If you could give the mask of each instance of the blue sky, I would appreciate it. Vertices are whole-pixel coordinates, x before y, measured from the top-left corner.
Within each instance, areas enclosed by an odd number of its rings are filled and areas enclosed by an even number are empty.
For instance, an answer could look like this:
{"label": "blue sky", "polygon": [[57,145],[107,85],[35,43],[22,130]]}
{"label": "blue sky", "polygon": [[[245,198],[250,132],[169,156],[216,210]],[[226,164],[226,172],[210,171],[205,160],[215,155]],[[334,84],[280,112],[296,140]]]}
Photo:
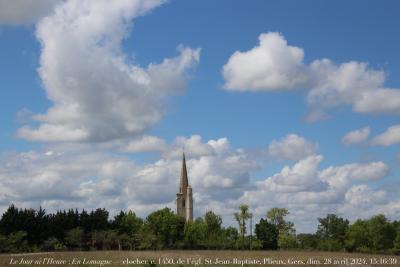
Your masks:
{"label": "blue sky", "polygon": [[[345,187],[335,192],[333,200],[305,200],[303,213],[313,212],[313,205],[325,205],[321,213],[313,215],[309,223],[293,211],[293,219],[301,229],[309,232],[323,212],[336,212],[345,216],[367,217],[369,213],[352,213],[363,205],[372,206],[371,212],[382,212],[397,220],[400,215],[400,201],[391,188],[398,188],[400,129],[396,128],[399,122],[400,106],[400,66],[399,1],[224,1],[193,1],[175,0],[145,8],[145,14],[138,14],[127,0],[125,9],[133,12],[126,21],[110,24],[92,0],[86,8],[95,13],[110,26],[93,33],[91,27],[81,23],[82,33],[62,32],[63,20],[55,30],[43,17],[55,19],[61,14],[53,13],[54,6],[73,16],[85,16],[68,8],[69,1],[39,1],[28,17],[27,6],[0,0],[0,70],[1,76],[0,107],[0,147],[4,166],[0,168],[0,183],[8,190],[0,193],[0,205],[4,208],[11,202],[27,206],[47,205],[48,210],[69,206],[90,207],[96,203],[92,195],[78,191],[92,182],[94,191],[105,178],[116,190],[105,194],[103,205],[115,210],[131,208],[143,215],[150,210],[165,205],[173,206],[173,189],[158,201],[137,197],[128,201],[114,183],[130,183],[151,169],[164,185],[174,184],[177,177],[168,178],[180,167],[176,150],[186,147],[194,183],[197,187],[198,217],[207,207],[220,211],[229,225],[231,211],[241,202],[249,202],[259,216],[274,205],[296,209],[290,198],[297,194],[311,196],[337,187],[334,182],[342,178],[349,180]],[[151,94],[137,99],[125,89],[135,105],[147,107],[130,109],[119,125],[115,121],[126,109],[117,110],[111,114],[95,105],[98,90],[107,95],[119,86],[120,77],[112,84],[112,74],[102,83],[109,63],[99,63],[104,69],[96,68],[89,59],[85,61],[79,54],[91,57],[93,49],[100,47],[111,60],[123,55],[125,63],[115,63],[118,69],[135,66],[147,72],[149,64],[159,64],[165,58],[184,58],[177,49],[180,45],[187,48],[188,61],[181,71],[172,63],[151,79],[161,79],[161,87],[133,90],[153,90]],[[42,180],[50,170],[59,180],[76,179],[70,186],[71,194],[67,196],[48,195],[22,196],[6,179],[11,176]],[[91,158],[100,166],[115,161],[126,171],[114,170],[108,175],[84,168],[73,178],[69,170],[54,168],[54,161],[40,157],[59,153],[58,163],[69,162],[73,165],[74,155]],[[268,60],[262,54],[253,65],[236,64],[233,58],[236,51],[244,60],[253,48],[256,55],[264,50],[275,52],[273,41],[287,41],[278,45],[285,57],[293,47],[304,52],[302,59],[288,56],[288,61],[277,59],[266,67],[262,61]],[[85,137],[77,138],[39,130],[45,124],[72,130],[82,130]],[[63,103],[85,110],[82,117],[63,118],[59,115],[49,115],[48,110],[56,106],[62,115],[69,114]],[[285,176],[284,166],[292,167],[318,161],[315,171],[301,173],[307,166]],[[238,157],[244,168],[235,168],[217,163]],[[286,72],[281,86],[270,85],[272,74]],[[333,98],[319,98],[311,104],[308,100],[312,92],[332,94]],[[98,78],[99,83],[80,77],[70,68],[83,68],[81,73]],[[214,182],[225,180],[227,185],[204,196]],[[295,190],[274,191],[274,180],[277,185],[301,186]],[[305,119],[315,108],[324,116],[311,122]],[[92,44],[90,34],[110,42],[110,50],[99,42]],[[63,36],[79,38],[68,46],[58,39]],[[221,147],[210,145],[209,140],[220,140],[227,138],[228,149],[222,140]],[[141,122],[140,130],[121,129],[128,123],[135,124]],[[263,33],[270,37],[264,46],[259,46],[259,36]],[[274,204],[266,194],[277,194],[283,198]],[[315,69],[312,64],[325,58],[331,61]],[[359,131],[346,143],[342,138],[351,131]],[[308,187],[321,181],[331,189]],[[71,80],[84,86],[72,89],[66,85]],[[295,79],[294,75],[303,75],[307,81],[290,83]],[[279,151],[273,154],[270,145],[275,142],[279,143]],[[330,178],[322,177],[330,168],[337,168]],[[20,163],[18,171],[8,167],[14,160]],[[224,65],[234,71],[230,79],[224,72]],[[27,152],[36,155],[27,163],[23,159]],[[353,66],[338,74],[347,62],[354,62]],[[144,136],[157,137],[157,142],[146,142]],[[53,39],[58,50],[46,49]],[[119,99],[109,104],[112,109],[122,103]],[[346,80],[354,70],[356,82]],[[367,197],[377,195],[377,202],[368,202]],[[322,159],[306,160],[314,155],[324,155]],[[258,79],[262,85],[252,88],[251,83]],[[120,199],[111,205],[106,196]],[[221,207],[225,201],[231,203],[225,212]],[[147,115],[157,112],[157,118],[149,120]],[[117,29],[122,29],[125,38],[118,36]],[[116,7],[115,18],[123,14]],[[41,114],[46,118],[38,120],[36,114]],[[132,177],[118,178],[130,172]],[[70,90],[76,90],[72,97],[68,97]],[[290,133],[296,145],[290,144]],[[161,172],[153,167],[163,165]],[[45,68],[44,73],[38,73],[38,68]],[[326,67],[325,75],[318,72]],[[359,132],[366,127],[361,138]]]}

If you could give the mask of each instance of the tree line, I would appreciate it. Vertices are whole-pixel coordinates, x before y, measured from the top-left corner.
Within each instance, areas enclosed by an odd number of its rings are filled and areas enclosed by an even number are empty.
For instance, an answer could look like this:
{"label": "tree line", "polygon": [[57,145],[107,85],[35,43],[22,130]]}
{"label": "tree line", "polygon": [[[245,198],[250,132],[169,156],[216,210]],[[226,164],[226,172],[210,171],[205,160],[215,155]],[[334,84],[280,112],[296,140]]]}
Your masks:
{"label": "tree line", "polygon": [[324,218],[319,218],[318,230],[314,234],[306,233],[297,234],[293,223],[286,219],[289,211],[283,208],[273,208],[266,212],[265,217],[260,219],[253,227],[252,220],[253,216],[247,205],[240,206],[238,211],[233,215],[238,224],[238,228],[232,227],[224,227],[220,216],[211,211],[206,212],[203,216],[189,222],[185,222],[184,218],[177,215],[168,208],[161,209],[151,213],[144,219],[140,218],[132,211],[122,212],[110,219],[109,212],[105,209],[97,209],[93,211],[63,210],[47,214],[44,209],[19,209],[12,204],[3,214],[0,220],[0,252],[24,252],[47,251],[82,250],[136,250],[159,249],[264,249],[268,250],[285,249],[361,252],[377,252],[400,253],[400,221],[390,221],[383,215],[377,215],[365,220],[358,220],[351,224],[348,220],[333,214],[329,214]]}

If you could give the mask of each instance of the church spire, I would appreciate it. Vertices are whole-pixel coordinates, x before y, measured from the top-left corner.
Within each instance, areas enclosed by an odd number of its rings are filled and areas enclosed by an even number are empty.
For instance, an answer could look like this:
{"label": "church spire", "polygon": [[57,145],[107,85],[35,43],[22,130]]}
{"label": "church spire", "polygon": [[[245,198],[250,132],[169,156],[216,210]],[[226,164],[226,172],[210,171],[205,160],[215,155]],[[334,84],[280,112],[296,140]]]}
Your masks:
{"label": "church spire", "polygon": [[177,214],[185,218],[186,221],[192,221],[193,219],[193,203],[192,188],[189,186],[188,179],[186,163],[185,154],[183,151],[182,161],[182,165],[180,179],[179,191],[177,194],[177,203],[176,201],[177,207]]}
{"label": "church spire", "polygon": [[185,193],[187,189],[188,185],[188,179],[186,163],[185,154],[183,151],[182,165],[181,169],[180,182],[180,193]]}

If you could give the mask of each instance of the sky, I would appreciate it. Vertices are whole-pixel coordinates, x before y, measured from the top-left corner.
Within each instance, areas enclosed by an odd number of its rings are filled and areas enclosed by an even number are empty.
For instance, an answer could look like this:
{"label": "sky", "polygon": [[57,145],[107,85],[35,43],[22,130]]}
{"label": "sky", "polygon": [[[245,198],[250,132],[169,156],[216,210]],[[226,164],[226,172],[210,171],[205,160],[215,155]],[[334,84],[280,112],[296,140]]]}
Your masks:
{"label": "sky", "polygon": [[248,204],[257,222],[272,207],[284,207],[290,211],[288,219],[294,222],[298,232],[314,232],[319,218],[331,213],[354,220],[382,213],[392,220],[400,218],[400,152],[400,66],[399,1],[273,1],[253,0],[249,1],[119,0],[28,0],[14,1],[0,0],[0,214],[12,203],[19,207],[45,208],[48,212],[72,208],[91,210],[100,207],[107,208],[112,214],[130,209],[143,217],[160,208],[169,207],[174,210],[183,149],[187,157],[189,179],[194,195],[194,217],[200,217],[209,209],[222,216],[225,225],[235,225],[233,214],[241,204]]}

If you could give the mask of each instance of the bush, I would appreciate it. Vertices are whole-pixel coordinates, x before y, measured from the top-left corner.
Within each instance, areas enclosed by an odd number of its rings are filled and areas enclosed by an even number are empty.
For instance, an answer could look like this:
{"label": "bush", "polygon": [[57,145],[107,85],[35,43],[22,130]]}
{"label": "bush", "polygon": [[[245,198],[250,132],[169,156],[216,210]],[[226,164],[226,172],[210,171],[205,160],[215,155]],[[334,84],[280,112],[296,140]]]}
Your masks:
{"label": "bush", "polygon": [[57,243],[56,243],[54,247],[55,251],[66,251],[67,249],[67,248],[63,243],[59,242]]}
{"label": "bush", "polygon": [[318,249],[325,251],[329,251],[332,252],[337,251],[341,251],[343,250],[343,246],[341,242],[339,240],[335,239],[322,239],[324,240],[320,240],[318,245]]}
{"label": "bush", "polygon": [[263,249],[263,244],[261,240],[256,239],[252,239],[251,246],[252,249],[255,250],[259,250]]}
{"label": "bush", "polygon": [[50,237],[50,238],[44,241],[42,248],[42,250],[49,251],[53,251],[55,250],[55,246],[59,243],[59,240],[58,239],[54,237]]}
{"label": "bush", "polygon": [[278,245],[280,249],[290,249],[297,248],[296,234],[287,232],[282,232],[280,233],[279,234],[278,241]]}
{"label": "bush", "polygon": [[30,251],[31,250],[26,239],[27,233],[23,231],[19,231],[12,233],[8,236],[0,235],[0,252],[9,252],[14,253]]}
{"label": "bush", "polygon": [[279,233],[277,227],[266,220],[265,219],[261,219],[259,223],[255,225],[255,233],[257,237],[257,239],[261,242],[262,246],[262,248],[267,249],[277,249],[278,243],[278,235]]}

